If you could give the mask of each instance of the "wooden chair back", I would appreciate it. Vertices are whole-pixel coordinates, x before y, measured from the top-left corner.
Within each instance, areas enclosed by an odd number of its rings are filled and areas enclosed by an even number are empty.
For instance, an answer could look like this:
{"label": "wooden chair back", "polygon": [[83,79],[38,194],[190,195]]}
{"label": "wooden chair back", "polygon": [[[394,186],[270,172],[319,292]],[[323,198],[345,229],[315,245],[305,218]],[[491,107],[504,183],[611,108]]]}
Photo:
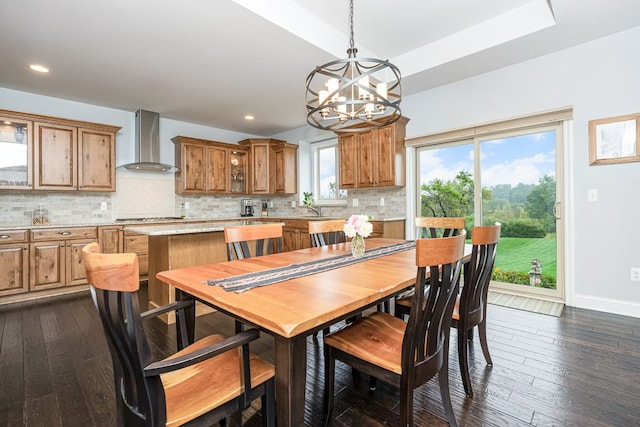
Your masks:
{"label": "wooden chair back", "polygon": [[[409,381],[416,387],[435,375],[448,361],[448,346],[451,323],[451,318],[457,295],[466,234],[462,229],[460,234],[454,237],[418,239],[416,243],[416,257],[417,273],[415,291],[402,346],[402,373],[411,376]],[[430,287],[429,292],[425,292],[426,286]]]}
{"label": "wooden chair back", "polygon": [[345,220],[326,220],[322,221],[308,221],[308,230],[310,237],[312,247],[324,246],[337,243],[342,243],[346,241],[346,238],[343,231]]}
{"label": "wooden chair back", "polygon": [[470,262],[465,266],[464,277],[464,285],[460,295],[459,314],[462,322],[470,324],[468,329],[480,323],[483,319],[486,308],[488,290],[494,265],[501,228],[501,224],[497,223],[492,226],[474,226],[471,238],[473,247]]}
{"label": "wooden chair back", "polygon": [[[228,226],[224,228],[224,234],[228,252],[228,260],[242,259],[282,252],[282,224],[257,224],[259,225],[236,226]],[[251,252],[249,242],[255,242],[255,249],[253,253]]]}
{"label": "wooden chair back", "polygon": [[426,238],[449,237],[458,235],[465,227],[465,217],[416,217],[415,222],[418,238]]}

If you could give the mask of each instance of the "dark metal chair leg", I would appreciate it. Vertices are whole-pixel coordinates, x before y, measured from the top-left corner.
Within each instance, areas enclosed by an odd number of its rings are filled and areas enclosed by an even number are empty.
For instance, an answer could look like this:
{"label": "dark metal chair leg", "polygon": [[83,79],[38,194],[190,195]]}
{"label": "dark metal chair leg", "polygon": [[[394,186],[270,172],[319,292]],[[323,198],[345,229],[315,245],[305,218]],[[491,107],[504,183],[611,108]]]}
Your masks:
{"label": "dark metal chair leg", "polygon": [[468,397],[473,397],[473,393],[471,383],[469,371],[468,358],[468,353],[467,332],[463,326],[464,325],[459,325],[458,330],[458,355],[460,370],[461,375],[465,392]]}

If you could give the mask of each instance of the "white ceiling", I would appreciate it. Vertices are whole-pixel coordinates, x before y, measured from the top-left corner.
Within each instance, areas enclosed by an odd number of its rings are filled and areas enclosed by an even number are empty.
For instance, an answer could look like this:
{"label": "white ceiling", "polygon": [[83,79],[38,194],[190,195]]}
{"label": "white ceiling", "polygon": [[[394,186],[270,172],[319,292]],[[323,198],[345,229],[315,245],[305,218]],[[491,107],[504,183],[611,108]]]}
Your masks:
{"label": "white ceiling", "polygon": [[[19,90],[130,111],[140,108],[159,112],[163,117],[257,135],[269,136],[305,125],[305,78],[314,67],[344,56],[349,45],[348,0],[184,0],[177,2],[150,0],[22,0],[18,1],[0,0],[5,12],[0,23],[0,87]],[[370,56],[391,60],[403,73],[402,90],[405,96],[503,67],[640,25],[640,0],[355,0],[354,11],[355,43],[360,57]],[[40,63],[52,69],[48,75],[35,74],[27,69],[29,63]],[[256,116],[254,121],[243,120],[246,113]]]}

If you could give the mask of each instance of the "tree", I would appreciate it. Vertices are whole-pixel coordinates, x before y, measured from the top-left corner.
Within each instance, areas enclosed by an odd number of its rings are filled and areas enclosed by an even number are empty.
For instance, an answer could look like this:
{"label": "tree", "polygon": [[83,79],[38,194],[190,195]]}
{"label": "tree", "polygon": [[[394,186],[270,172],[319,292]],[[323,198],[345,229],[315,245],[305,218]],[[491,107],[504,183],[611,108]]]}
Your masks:
{"label": "tree", "polygon": [[[473,207],[474,184],[473,179],[470,173],[466,171],[460,171],[453,180],[447,181],[436,179],[427,184],[423,183],[421,187],[421,216],[455,217],[468,216],[473,214],[474,206]],[[490,190],[487,195],[490,199]]]}
{"label": "tree", "polygon": [[556,185],[555,178],[547,175],[541,177],[538,183],[528,195],[525,204],[525,208],[530,218],[539,220],[547,232],[555,232],[556,221],[552,211],[556,201]]}

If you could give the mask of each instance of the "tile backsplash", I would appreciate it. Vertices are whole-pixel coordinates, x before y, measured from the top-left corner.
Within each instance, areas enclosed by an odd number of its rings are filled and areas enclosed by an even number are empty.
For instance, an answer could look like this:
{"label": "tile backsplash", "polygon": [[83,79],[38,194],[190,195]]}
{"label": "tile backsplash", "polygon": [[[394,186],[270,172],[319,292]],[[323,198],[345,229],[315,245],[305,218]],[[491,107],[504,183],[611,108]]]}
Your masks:
{"label": "tile backsplash", "polygon": [[[284,196],[232,195],[176,195],[173,174],[142,173],[117,170],[116,193],[54,192],[34,191],[24,192],[9,190],[0,192],[0,226],[30,226],[33,210],[41,207],[49,210],[50,225],[68,225],[94,223],[108,223],[118,218],[130,217],[181,216],[183,203],[189,207],[183,211],[187,217],[200,218],[226,218],[240,216],[240,200],[244,198],[253,198],[256,217],[261,215],[261,202],[268,200],[274,205],[268,209],[270,216],[303,217],[316,216],[304,206],[299,206],[300,198],[297,194]],[[352,214],[368,214],[378,218],[405,217],[406,188],[381,188],[379,189],[353,190],[348,191],[348,206],[330,207],[322,207],[322,216],[347,217]],[[358,199],[358,207],[353,207],[353,199]],[[291,207],[291,201],[296,201],[296,208]],[[384,198],[384,206],[380,206],[380,198]],[[107,210],[100,209],[105,202]]]}

